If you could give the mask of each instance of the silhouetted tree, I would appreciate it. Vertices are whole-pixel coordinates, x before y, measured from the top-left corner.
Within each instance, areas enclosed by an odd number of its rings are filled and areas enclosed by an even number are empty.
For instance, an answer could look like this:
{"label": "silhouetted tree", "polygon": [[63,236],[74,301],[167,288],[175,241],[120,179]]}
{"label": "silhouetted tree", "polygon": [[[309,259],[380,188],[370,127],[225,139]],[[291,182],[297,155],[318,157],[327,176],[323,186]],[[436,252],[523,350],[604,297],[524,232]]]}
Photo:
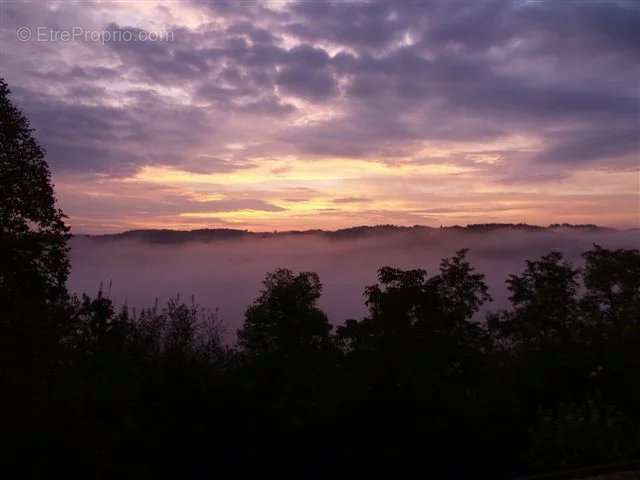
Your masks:
{"label": "silhouetted tree", "polygon": [[[596,247],[583,255],[586,261],[582,272],[564,260],[560,252],[553,252],[536,261],[527,261],[525,271],[519,275],[511,275],[507,281],[513,308],[489,316],[488,321],[491,333],[499,348],[494,354],[493,370],[515,395],[511,405],[514,422],[531,426],[528,435],[523,432],[513,435],[529,441],[527,461],[533,467],[576,466],[595,461],[613,461],[629,457],[638,445],[638,430],[635,426],[637,404],[640,399],[635,372],[640,366],[637,353],[640,346],[637,315],[640,255],[634,250],[611,250]],[[581,285],[585,294],[580,296]]]}
{"label": "silhouetted tree", "polygon": [[21,299],[28,295],[32,296],[31,300],[52,303],[64,298],[66,294],[65,283],[69,272],[68,247],[68,228],[64,223],[64,215],[55,205],[55,199],[49,169],[44,159],[44,152],[34,138],[28,121],[9,99],[10,91],[5,81],[0,78],[0,280],[0,291],[3,296],[3,305],[7,305],[5,301]]}
{"label": "silhouetted tree", "polygon": [[[322,288],[318,275],[310,272],[294,273],[287,269],[279,269],[266,275],[260,295],[246,311],[244,324],[238,333],[238,343],[243,360],[242,377],[246,386],[245,397],[252,400],[245,404],[251,413],[246,425],[250,431],[258,462],[282,461],[282,450],[289,450],[291,465],[315,453],[309,442],[322,442],[323,435],[313,425],[327,427],[330,423],[325,416],[330,409],[335,391],[333,387],[335,351],[330,334],[332,328],[324,312],[317,307]],[[306,433],[307,442],[305,446],[293,439],[310,429],[316,433]],[[269,439],[279,439],[271,445]]]}
{"label": "silhouetted tree", "polygon": [[[207,464],[211,461],[205,455],[209,448],[224,448],[223,435],[211,439],[207,430],[214,424],[219,428],[226,423],[218,413],[233,404],[229,399],[234,393],[231,385],[225,385],[230,354],[222,341],[221,325],[215,313],[202,308],[193,301],[189,304],[182,302],[179,297],[171,298],[163,308],[156,306],[136,314],[124,308],[117,313],[110,298],[99,291],[95,298],[84,296],[74,304],[74,334],[67,340],[73,352],[72,368],[61,393],[67,418],[73,418],[77,431],[60,431],[64,442],[73,446],[86,463],[74,464],[80,471],[95,470],[103,475],[120,476],[134,470],[140,477],[176,474],[195,465]],[[232,414],[229,423],[238,417]]]}
{"label": "silhouetted tree", "polygon": [[60,341],[68,332],[68,320],[66,281],[69,271],[67,239],[69,235],[62,212],[56,208],[53,188],[43,150],[36,141],[28,121],[9,98],[10,91],[5,81],[0,79],[0,388],[3,392],[4,412],[10,412],[9,418],[3,423],[7,437],[13,437],[14,458],[27,451],[36,426],[45,429],[52,416],[46,407],[51,400],[50,391],[64,359]]}
{"label": "silhouetted tree", "polygon": [[296,275],[288,269],[279,269],[267,275],[263,283],[264,288],[259,297],[246,312],[244,326],[238,331],[238,344],[248,354],[256,357],[273,355],[284,356],[325,351],[329,347],[331,326],[325,314],[317,306],[322,287],[317,274],[309,272],[303,272]]}
{"label": "silhouetted tree", "polygon": [[379,284],[365,288],[366,303],[369,309],[369,316],[360,322],[349,320],[337,330],[338,339],[347,352],[362,350],[376,351],[391,348],[393,355],[405,352],[410,344],[424,349],[433,340],[441,341],[444,337],[457,338],[461,341],[479,334],[481,325],[469,321],[483,303],[491,299],[482,274],[476,274],[466,259],[467,250],[460,250],[452,259],[445,259],[441,262],[439,275],[427,279],[425,270],[402,270],[389,267],[382,267],[378,273]]}
{"label": "silhouetted tree", "polygon": [[560,252],[553,252],[536,261],[526,261],[526,267],[522,275],[510,275],[507,281],[508,289],[511,293],[509,299],[513,306],[513,310],[494,316],[490,320],[490,325],[498,337],[513,343],[522,343],[534,348],[539,348],[546,342],[566,341],[577,333],[578,309],[577,291],[579,271],[566,262]]}
{"label": "silhouetted tree", "polygon": [[[481,305],[490,299],[483,275],[476,273],[466,259],[467,250],[460,250],[454,257],[441,262],[439,274],[428,278],[425,269],[405,270],[388,267],[381,268],[378,273],[378,284],[365,288],[365,294],[369,315],[361,321],[350,320],[337,329],[337,339],[346,354],[345,367],[349,379],[344,389],[352,398],[349,420],[365,433],[356,442],[365,442],[364,453],[374,451],[373,457],[386,462],[420,458],[419,449],[430,449],[431,469],[447,464],[453,443],[474,443],[477,420],[462,421],[477,412],[473,405],[478,401],[482,363],[481,354],[488,343],[483,326],[471,319]],[[464,439],[452,432],[459,432],[460,422],[468,429]],[[375,438],[394,438],[393,443],[375,444]],[[411,441],[414,437],[423,439],[419,447]]]}
{"label": "silhouetted tree", "polygon": [[[581,305],[585,319],[585,347],[588,351],[588,364],[592,387],[601,398],[604,405],[613,405],[624,412],[626,419],[626,425],[637,425],[640,421],[640,412],[637,407],[640,402],[640,385],[636,374],[640,369],[640,287],[640,251],[620,249],[612,250],[595,245],[593,249],[583,254],[585,264],[583,277],[585,292],[581,300]],[[637,430],[627,430],[627,436],[635,436],[640,434]],[[628,445],[633,444],[628,437],[624,443]]]}
{"label": "silhouetted tree", "polygon": [[640,250],[611,250],[595,245],[593,250],[583,253],[586,262],[583,275],[586,292],[582,300],[583,306],[590,316],[592,321],[602,322],[613,334],[614,330],[618,335],[623,335],[631,329],[637,329],[640,323]]}

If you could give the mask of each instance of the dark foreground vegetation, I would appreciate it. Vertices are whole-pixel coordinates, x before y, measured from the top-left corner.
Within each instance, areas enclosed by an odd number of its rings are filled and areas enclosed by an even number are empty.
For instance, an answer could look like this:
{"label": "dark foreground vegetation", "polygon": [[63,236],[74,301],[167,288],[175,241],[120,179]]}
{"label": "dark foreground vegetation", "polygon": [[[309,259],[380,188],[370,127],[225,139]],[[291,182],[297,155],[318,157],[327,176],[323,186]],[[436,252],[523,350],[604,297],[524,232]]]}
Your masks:
{"label": "dark foreground vegetation", "polygon": [[584,254],[584,266],[578,270],[555,251],[525,265],[523,271],[508,278],[511,308],[478,319],[478,309],[491,298],[481,275],[467,262],[465,250],[443,260],[437,273],[381,267],[377,283],[364,289],[368,315],[333,328],[317,304],[322,288],[317,274],[280,269],[266,275],[264,287],[247,311],[236,345],[225,345],[216,315],[179,298],[144,311],[117,310],[107,296],[72,298],[65,288],[69,268],[66,225],[62,213],[56,209],[47,166],[25,118],[10,104],[6,83],[0,82],[0,348],[3,448],[2,463],[19,468],[19,478],[45,478],[61,472],[67,478],[215,478],[223,475],[276,474],[280,477],[318,478],[389,473],[396,476],[415,470],[423,478],[506,478],[523,473],[633,459],[640,457],[640,251],[610,250],[597,246]]}

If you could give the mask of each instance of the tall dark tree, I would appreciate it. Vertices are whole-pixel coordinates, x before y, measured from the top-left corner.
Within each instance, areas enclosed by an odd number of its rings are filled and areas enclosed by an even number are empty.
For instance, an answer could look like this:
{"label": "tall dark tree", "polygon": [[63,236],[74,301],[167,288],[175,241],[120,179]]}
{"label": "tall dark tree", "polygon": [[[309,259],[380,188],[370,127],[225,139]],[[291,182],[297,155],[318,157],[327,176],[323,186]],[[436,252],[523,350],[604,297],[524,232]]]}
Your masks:
{"label": "tall dark tree", "polygon": [[[472,418],[479,410],[477,405],[481,403],[478,384],[481,380],[482,353],[486,335],[481,325],[472,318],[483,303],[490,299],[483,275],[475,272],[466,257],[467,250],[460,250],[454,257],[442,260],[438,274],[429,277],[423,269],[404,270],[385,266],[378,271],[378,283],[364,289],[369,315],[361,321],[350,320],[337,329],[337,338],[345,353],[345,366],[349,380],[342,390],[350,397],[349,422],[365,433],[353,443],[373,441],[364,450],[374,451],[375,462],[407,464],[409,459],[416,462],[412,467],[417,467],[424,451],[431,451],[430,464],[432,471],[449,462],[453,444],[475,443],[475,431],[482,431],[481,422]],[[451,432],[459,431],[462,424],[466,426],[464,438]],[[419,447],[413,441],[420,437]],[[394,439],[385,443],[379,439]]]}
{"label": "tall dark tree", "polygon": [[525,270],[519,275],[510,275],[507,281],[508,290],[512,293],[509,298],[514,310],[497,315],[490,319],[489,323],[498,338],[507,339],[508,342],[525,344],[534,349],[538,349],[550,342],[555,344],[567,342],[577,334],[578,310],[578,302],[577,298],[579,271],[566,261],[560,252],[552,252],[535,261],[527,261]]}
{"label": "tall dark tree", "polygon": [[50,172],[44,157],[44,152],[33,136],[29,122],[9,98],[10,91],[5,81],[0,78],[0,379],[5,412],[12,412],[4,423],[8,437],[13,436],[16,449],[12,456],[17,459],[35,437],[32,427],[44,430],[55,415],[45,409],[51,401],[50,391],[56,383],[56,376],[62,357],[61,340],[70,322],[65,318],[67,294],[65,285],[69,271],[68,246],[68,228],[64,222],[64,214],[56,207]]}
{"label": "tall dark tree", "polygon": [[347,350],[363,348],[377,350],[391,348],[393,357],[407,352],[407,346],[412,345],[422,349],[434,340],[438,344],[445,336],[463,341],[467,333],[476,332],[480,326],[470,321],[482,304],[491,299],[482,274],[476,273],[466,258],[467,250],[461,250],[452,258],[445,259],[441,262],[439,274],[428,279],[426,270],[418,269],[406,271],[390,267],[383,267],[378,272],[379,283],[365,288],[365,295],[370,315],[359,323],[351,320],[338,329],[338,339]]}
{"label": "tall dark tree", "polygon": [[47,354],[47,347],[58,340],[62,322],[53,312],[66,300],[67,294],[65,284],[69,271],[68,246],[69,230],[64,221],[64,215],[56,206],[50,172],[44,157],[44,152],[35,139],[29,122],[9,98],[10,91],[5,81],[0,78],[0,302],[4,311],[0,321],[0,335],[8,344],[8,351],[19,350],[23,355],[41,356]]}
{"label": "tall dark tree", "polygon": [[66,295],[65,284],[69,271],[68,249],[67,242],[69,235],[62,211],[56,207],[50,172],[44,157],[45,152],[35,139],[29,123],[20,110],[14,106],[9,97],[10,91],[5,81],[0,78],[0,293],[9,298],[24,295],[26,291],[44,301],[56,302]]}
{"label": "tall dark tree", "polygon": [[267,457],[275,458],[276,452],[264,447],[266,440],[259,440],[262,434],[272,438],[287,439],[285,443],[277,444],[279,448],[291,450],[291,456],[302,458],[313,453],[296,441],[291,441],[312,425],[320,422],[332,401],[332,360],[334,351],[330,334],[331,326],[326,315],[317,305],[322,289],[318,274],[310,272],[295,273],[287,269],[279,269],[266,275],[262,292],[246,312],[244,326],[238,331],[238,343],[242,354],[244,383],[249,386],[242,397],[258,400],[249,410],[254,412],[250,417],[256,431],[252,439],[262,446],[256,450]]}
{"label": "tall dark tree", "polygon": [[[516,425],[533,425],[534,434],[514,433],[514,437],[527,438],[534,443],[520,449],[531,448],[528,461],[533,464],[547,455],[562,465],[564,453],[554,447],[555,443],[573,445],[575,440],[566,440],[573,434],[586,440],[588,436],[582,425],[574,427],[572,418],[581,412],[594,412],[586,402],[592,398],[591,387],[593,366],[593,354],[584,342],[584,323],[578,296],[580,272],[558,252],[551,252],[537,260],[527,261],[523,273],[508,276],[507,285],[510,295],[511,309],[489,315],[488,324],[497,346],[494,367],[504,385],[508,385],[513,396],[511,424]],[[576,449],[587,451],[593,447],[576,444]],[[543,453],[543,446],[549,450]]]}
{"label": "tall dark tree", "polygon": [[245,323],[238,333],[239,344],[247,354],[255,356],[281,355],[292,356],[305,352],[319,352],[327,349],[330,341],[331,326],[325,314],[317,307],[317,302],[320,297],[322,288],[318,275],[311,272],[302,272],[297,275],[287,269],[279,269],[267,275],[264,281],[264,288],[257,300],[248,309],[245,316]]}
{"label": "tall dark tree", "polygon": [[583,277],[585,292],[581,300],[581,306],[585,317],[586,329],[585,342],[589,352],[591,379],[606,403],[615,405],[629,416],[628,424],[638,424],[640,416],[637,406],[640,401],[640,388],[636,374],[640,369],[640,278],[640,252],[636,249],[609,249],[596,245],[593,249],[584,253],[585,263]]}
{"label": "tall dark tree", "polygon": [[585,261],[583,279],[587,291],[583,299],[583,307],[591,314],[591,319],[601,322],[609,329],[620,335],[627,333],[632,329],[637,330],[640,325],[640,251],[623,249],[611,250],[595,245],[593,249],[583,254]]}

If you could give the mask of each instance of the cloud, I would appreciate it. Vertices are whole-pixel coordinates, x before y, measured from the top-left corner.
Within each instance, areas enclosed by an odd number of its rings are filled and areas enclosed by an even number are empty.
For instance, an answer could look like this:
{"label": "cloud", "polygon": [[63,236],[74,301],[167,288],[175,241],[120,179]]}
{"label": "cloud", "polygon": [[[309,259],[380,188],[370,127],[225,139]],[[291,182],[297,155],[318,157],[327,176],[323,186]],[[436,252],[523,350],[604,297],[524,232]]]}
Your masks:
{"label": "cloud", "polygon": [[[397,202],[407,193],[394,179],[370,179],[378,164],[430,165],[440,162],[468,169],[469,184],[498,192],[507,184],[545,185],[551,181],[574,182],[575,188],[590,189],[579,177],[583,172],[637,169],[640,55],[640,4],[631,1],[587,2],[524,2],[515,0],[445,1],[267,2],[193,1],[181,4],[101,4],[89,9],[73,3],[46,2],[5,4],[0,36],[3,46],[3,70],[19,104],[31,120],[55,173],[71,177],[75,174],[126,178],[155,165],[203,174],[248,171],[276,157],[298,162],[333,160],[337,157],[368,162],[362,173],[362,184],[375,185],[378,196]],[[154,32],[172,32],[171,39],[159,41],[17,41],[16,28],[22,25],[51,30],[81,28],[137,37]],[[307,176],[282,180],[282,167],[274,166],[260,187],[273,193],[265,202],[287,199],[290,186],[320,190],[345,185],[338,170],[332,182],[322,184]],[[499,153],[493,163],[475,162],[465,152]],[[433,177],[433,184],[458,188],[455,177]],[[362,192],[330,191],[330,198],[359,198]]]}
{"label": "cloud", "polygon": [[342,204],[353,203],[360,203],[369,201],[369,199],[365,197],[340,197],[342,198],[338,198],[332,199],[333,204],[334,203]]}

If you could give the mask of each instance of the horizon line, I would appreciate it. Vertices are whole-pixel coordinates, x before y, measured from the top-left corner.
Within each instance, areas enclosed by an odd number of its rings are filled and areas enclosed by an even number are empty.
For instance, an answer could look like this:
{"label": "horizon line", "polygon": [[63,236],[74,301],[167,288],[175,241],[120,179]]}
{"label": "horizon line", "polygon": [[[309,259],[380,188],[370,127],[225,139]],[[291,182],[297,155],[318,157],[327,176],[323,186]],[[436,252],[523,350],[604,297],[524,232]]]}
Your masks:
{"label": "horizon line", "polygon": [[364,224],[332,229],[314,228],[305,229],[265,230],[256,230],[228,227],[206,227],[190,229],[158,228],[135,228],[113,232],[95,233],[80,232],[71,234],[72,237],[77,236],[95,237],[108,236],[115,236],[139,232],[157,232],[190,233],[222,231],[258,235],[274,235],[308,233],[334,233],[360,229],[366,229],[385,228],[402,230],[417,229],[427,229],[432,230],[455,229],[493,228],[525,227],[533,229],[575,228],[604,230],[624,232],[638,230],[640,227],[631,227],[621,228],[598,224],[575,224],[566,222],[543,225],[523,222],[516,223],[506,222],[490,222],[488,223],[474,223],[431,226],[419,224],[409,225],[385,224]]}

